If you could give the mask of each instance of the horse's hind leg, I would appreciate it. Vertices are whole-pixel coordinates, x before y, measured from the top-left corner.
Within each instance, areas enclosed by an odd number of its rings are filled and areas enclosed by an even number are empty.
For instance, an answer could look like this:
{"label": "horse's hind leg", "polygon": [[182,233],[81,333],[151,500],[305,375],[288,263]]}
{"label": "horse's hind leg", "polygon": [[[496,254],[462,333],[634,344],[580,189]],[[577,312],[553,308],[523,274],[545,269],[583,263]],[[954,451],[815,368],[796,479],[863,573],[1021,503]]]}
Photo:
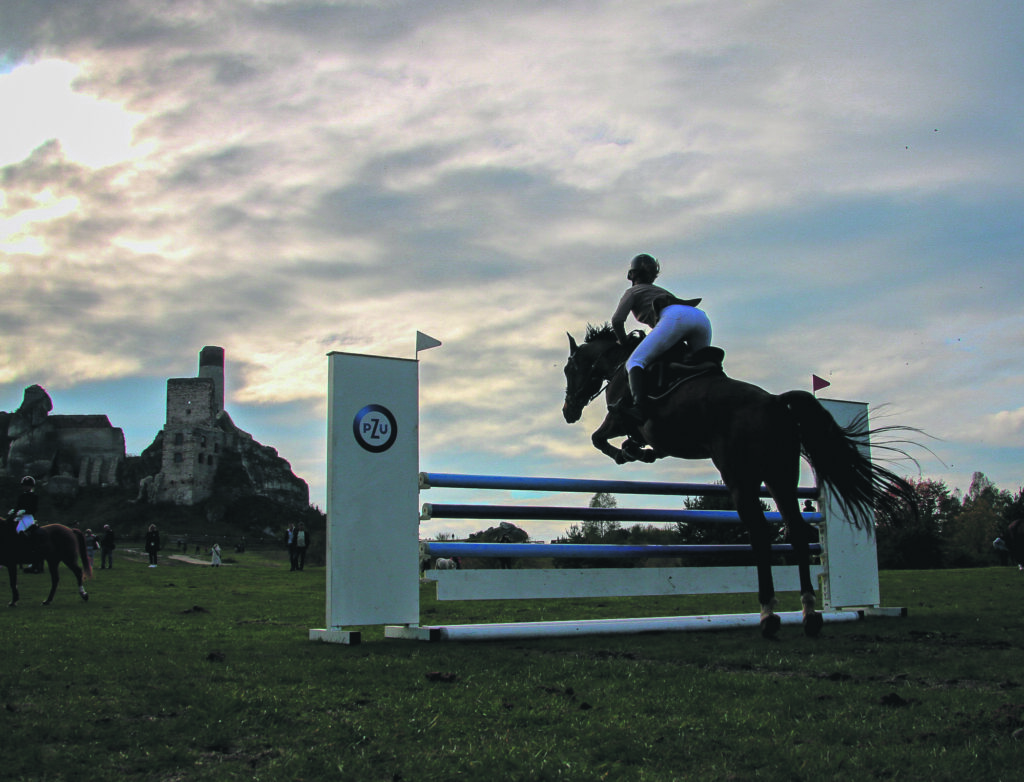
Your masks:
{"label": "horse's hind leg", "polygon": [[762,509],[757,491],[732,489],[732,494],[739,516],[748,532],[755,560],[758,579],[758,597],[761,608],[760,617],[760,625],[762,636],[766,638],[774,638],[781,626],[781,618],[774,612],[777,604],[771,567],[771,536],[770,529]]}
{"label": "horse's hind leg", "polygon": [[811,526],[803,520],[798,500],[794,492],[784,491],[777,494],[773,489],[773,495],[787,528],[789,540],[796,554],[802,606],[804,633],[809,637],[818,637],[823,626],[823,617],[816,609],[816,601],[813,583],[810,574],[810,556],[809,547],[811,539]]}
{"label": "horse's hind leg", "polygon": [[67,565],[72,571],[76,578],[80,595],[84,601],[88,601],[89,596],[84,587],[84,571],[76,564],[73,562]]}

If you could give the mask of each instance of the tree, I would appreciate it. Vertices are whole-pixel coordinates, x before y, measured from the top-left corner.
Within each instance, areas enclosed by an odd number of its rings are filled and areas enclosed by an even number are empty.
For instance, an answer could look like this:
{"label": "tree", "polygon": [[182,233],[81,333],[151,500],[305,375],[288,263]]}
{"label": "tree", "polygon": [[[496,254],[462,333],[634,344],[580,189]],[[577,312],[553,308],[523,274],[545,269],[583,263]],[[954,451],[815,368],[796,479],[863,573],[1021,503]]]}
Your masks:
{"label": "tree", "polygon": [[1008,492],[1000,491],[991,480],[981,472],[975,472],[967,493],[963,500],[961,512],[943,532],[947,550],[947,564],[954,567],[973,567],[991,563],[993,555],[992,541],[1006,529],[1005,511],[1014,504],[1014,498]]}
{"label": "tree", "polygon": [[916,512],[904,502],[880,502],[875,511],[879,567],[885,569],[930,569],[943,567],[945,559],[944,533],[961,511],[960,502],[942,481],[921,480],[916,482],[908,480],[916,497]]}
{"label": "tree", "polygon": [[[582,531],[585,538],[594,538],[596,542],[606,542],[608,536],[620,530],[621,525],[618,521],[586,520],[583,524]],[[594,494],[589,503],[589,508],[608,509],[618,508],[617,501],[613,494],[601,491]]]}
{"label": "tree", "polygon": [[1019,488],[1017,494],[1012,496],[1002,509],[1002,519],[1003,523],[1002,528],[1003,532],[1013,521],[1020,519],[1024,520],[1024,488]]}
{"label": "tree", "polygon": [[[739,523],[709,522],[676,522],[676,529],[682,543],[700,545],[723,544],[745,544],[750,542],[745,526]],[[730,493],[716,493],[687,497],[683,507],[688,510],[716,510],[735,511],[736,507]],[[784,535],[783,527],[776,525],[772,543],[781,542]],[[763,511],[767,512],[770,506],[762,499],[760,504]],[[715,485],[724,485],[721,481]]]}

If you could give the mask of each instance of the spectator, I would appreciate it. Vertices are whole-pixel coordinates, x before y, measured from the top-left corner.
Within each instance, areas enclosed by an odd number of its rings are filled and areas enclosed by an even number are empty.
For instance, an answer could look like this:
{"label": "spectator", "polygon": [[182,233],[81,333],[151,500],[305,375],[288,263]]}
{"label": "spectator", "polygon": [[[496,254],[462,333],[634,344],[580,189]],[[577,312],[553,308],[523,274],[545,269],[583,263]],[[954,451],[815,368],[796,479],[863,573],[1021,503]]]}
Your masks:
{"label": "spectator", "polygon": [[145,536],[145,550],[149,557],[149,567],[153,568],[157,567],[157,554],[160,549],[160,538],[159,533],[155,524],[151,524]]}
{"label": "spectator", "polygon": [[96,550],[99,546],[99,542],[97,538],[94,534],[91,529],[87,529],[84,534],[87,557],[90,565],[90,569],[94,569],[94,555]]}
{"label": "spectator", "polygon": [[295,549],[296,553],[294,561],[295,565],[294,569],[301,571],[304,570],[306,555],[310,542],[310,537],[308,532],[306,531],[304,523],[300,522],[295,531]]}
{"label": "spectator", "polygon": [[214,543],[210,551],[211,555],[211,565],[214,567],[219,567],[221,564],[221,549],[218,543]]}
{"label": "spectator", "polygon": [[100,543],[101,553],[101,569],[113,569],[112,557],[113,552],[116,548],[116,543],[115,534],[109,525],[104,525],[102,536]]}
{"label": "spectator", "polygon": [[288,550],[290,562],[290,571],[298,571],[297,562],[296,532],[294,523],[290,523],[287,528],[286,535],[286,545]]}
{"label": "spectator", "polygon": [[[512,569],[514,565],[514,561],[513,558],[505,557],[500,557],[498,560],[499,569]],[[505,534],[500,537],[499,543],[504,544],[512,544],[511,536]]]}

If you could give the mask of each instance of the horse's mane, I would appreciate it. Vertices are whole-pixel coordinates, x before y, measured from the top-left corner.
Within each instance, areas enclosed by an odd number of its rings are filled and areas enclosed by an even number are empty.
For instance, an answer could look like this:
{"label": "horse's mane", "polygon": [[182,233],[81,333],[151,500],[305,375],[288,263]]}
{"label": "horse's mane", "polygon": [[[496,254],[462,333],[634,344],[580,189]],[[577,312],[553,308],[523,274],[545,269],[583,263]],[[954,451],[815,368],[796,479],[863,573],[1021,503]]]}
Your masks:
{"label": "horse's mane", "polygon": [[608,340],[615,341],[616,339],[614,331],[610,323],[607,322],[598,327],[591,324],[587,324],[586,333],[584,339],[584,343],[590,343],[596,341]]}
{"label": "horse's mane", "polygon": [[[587,325],[586,331],[583,343],[604,342],[617,343],[617,338],[614,330],[610,323],[607,322],[600,326]],[[635,348],[644,337],[643,331],[634,331],[627,334],[625,345],[631,350]]]}

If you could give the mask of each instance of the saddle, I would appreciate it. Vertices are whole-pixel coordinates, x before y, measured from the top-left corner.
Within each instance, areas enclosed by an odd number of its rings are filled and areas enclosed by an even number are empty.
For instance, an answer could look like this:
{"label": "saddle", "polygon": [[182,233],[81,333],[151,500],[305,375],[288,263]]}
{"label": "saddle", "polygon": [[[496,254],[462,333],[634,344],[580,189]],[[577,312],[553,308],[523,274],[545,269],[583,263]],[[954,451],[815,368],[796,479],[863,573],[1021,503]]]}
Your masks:
{"label": "saddle", "polygon": [[681,384],[695,378],[715,374],[724,374],[723,364],[725,353],[723,349],[711,346],[699,350],[689,356],[684,356],[685,346],[678,344],[653,363],[647,370],[647,377],[649,384],[648,397],[656,401],[668,394]]}
{"label": "saddle", "polygon": [[[9,551],[13,552],[13,562],[20,565],[29,565],[36,566],[40,564],[45,555],[42,542],[27,532],[16,533],[12,524],[7,540]],[[42,533],[36,533],[40,538]]]}

